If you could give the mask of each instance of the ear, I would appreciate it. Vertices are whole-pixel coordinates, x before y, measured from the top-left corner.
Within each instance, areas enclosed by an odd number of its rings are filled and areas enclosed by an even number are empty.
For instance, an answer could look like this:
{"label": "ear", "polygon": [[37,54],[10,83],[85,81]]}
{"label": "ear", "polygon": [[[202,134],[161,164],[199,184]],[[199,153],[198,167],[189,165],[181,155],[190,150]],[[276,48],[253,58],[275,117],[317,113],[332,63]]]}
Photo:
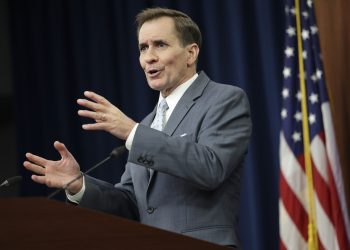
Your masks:
{"label": "ear", "polygon": [[199,48],[197,44],[195,43],[185,46],[187,47],[187,56],[188,54],[187,62],[187,66],[191,66],[196,63],[199,53]]}

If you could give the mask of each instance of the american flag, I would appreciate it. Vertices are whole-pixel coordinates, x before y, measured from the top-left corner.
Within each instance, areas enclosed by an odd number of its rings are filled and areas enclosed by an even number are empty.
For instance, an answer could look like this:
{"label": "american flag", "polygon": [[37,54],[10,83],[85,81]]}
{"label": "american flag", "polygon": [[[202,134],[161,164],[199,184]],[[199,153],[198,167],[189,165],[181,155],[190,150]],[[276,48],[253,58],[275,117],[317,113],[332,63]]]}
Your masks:
{"label": "american flag", "polygon": [[322,63],[318,38],[318,34],[312,0],[287,0],[285,9],[286,19],[285,57],[284,62],[281,118],[282,124],[280,135],[280,189],[279,210],[280,232],[280,249],[327,249],[331,250],[338,249],[350,250],[350,227],[345,198],[341,169],[337,151],[331,113]]}

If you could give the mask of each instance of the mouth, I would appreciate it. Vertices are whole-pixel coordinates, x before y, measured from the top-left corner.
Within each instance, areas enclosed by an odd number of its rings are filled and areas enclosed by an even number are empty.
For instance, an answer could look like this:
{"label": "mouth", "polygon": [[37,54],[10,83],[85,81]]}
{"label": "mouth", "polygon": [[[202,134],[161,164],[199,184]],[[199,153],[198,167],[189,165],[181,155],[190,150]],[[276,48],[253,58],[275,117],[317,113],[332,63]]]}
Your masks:
{"label": "mouth", "polygon": [[152,78],[156,77],[160,74],[161,70],[159,69],[150,69],[146,71],[148,76]]}

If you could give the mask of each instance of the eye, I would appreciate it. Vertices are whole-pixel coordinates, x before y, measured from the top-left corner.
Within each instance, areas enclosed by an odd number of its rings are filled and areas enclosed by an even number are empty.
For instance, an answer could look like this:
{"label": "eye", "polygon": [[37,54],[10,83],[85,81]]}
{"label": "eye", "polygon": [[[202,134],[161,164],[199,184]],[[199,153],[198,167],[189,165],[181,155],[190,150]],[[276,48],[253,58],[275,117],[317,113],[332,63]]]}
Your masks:
{"label": "eye", "polygon": [[162,48],[160,49],[165,48],[169,45],[162,41],[157,41],[156,43],[156,47],[158,48]]}
{"label": "eye", "polygon": [[139,50],[141,54],[142,53],[146,51],[148,47],[149,46],[144,45],[140,45],[142,46],[139,46]]}

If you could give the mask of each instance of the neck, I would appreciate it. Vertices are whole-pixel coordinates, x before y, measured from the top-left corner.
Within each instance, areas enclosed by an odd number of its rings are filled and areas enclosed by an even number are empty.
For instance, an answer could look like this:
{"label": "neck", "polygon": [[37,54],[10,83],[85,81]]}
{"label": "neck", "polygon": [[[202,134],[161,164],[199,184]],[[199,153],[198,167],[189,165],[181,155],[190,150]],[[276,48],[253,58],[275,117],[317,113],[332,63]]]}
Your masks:
{"label": "neck", "polygon": [[162,97],[165,98],[171,94],[176,88],[187,81],[191,78],[196,74],[196,71],[190,71],[192,72],[184,76],[184,78],[175,85],[169,88],[162,91],[161,92]]}

